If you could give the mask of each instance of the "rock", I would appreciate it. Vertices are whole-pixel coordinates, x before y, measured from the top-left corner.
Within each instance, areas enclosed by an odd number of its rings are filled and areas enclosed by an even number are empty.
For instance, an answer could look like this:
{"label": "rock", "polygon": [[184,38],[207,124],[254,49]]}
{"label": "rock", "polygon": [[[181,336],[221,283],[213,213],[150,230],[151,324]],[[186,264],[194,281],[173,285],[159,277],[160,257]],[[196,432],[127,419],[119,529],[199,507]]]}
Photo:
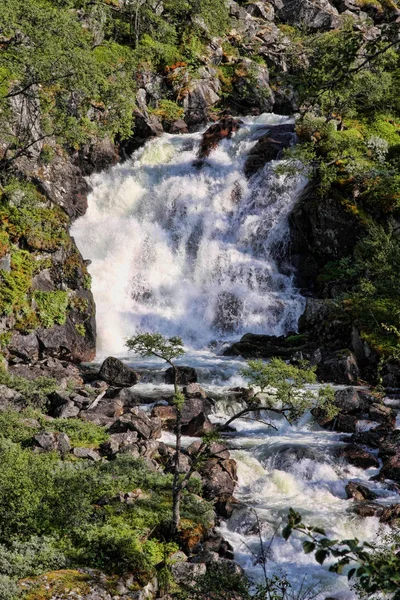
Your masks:
{"label": "rock", "polygon": [[379,474],[380,478],[390,479],[400,484],[400,452],[398,448],[397,454],[388,457],[384,462],[381,470]]}
{"label": "rock", "polygon": [[[230,454],[227,445],[219,442],[211,442],[207,448],[207,456],[211,458],[221,459],[222,460],[230,458]],[[199,451],[202,442],[198,441],[194,441],[187,449],[188,456],[195,456]]]}
{"label": "rock", "polygon": [[192,419],[200,414],[207,416],[211,415],[212,409],[212,405],[210,400],[202,397],[191,396],[186,398],[181,412],[181,416],[182,424],[189,423]]}
{"label": "rock", "polygon": [[236,462],[232,459],[226,459],[220,463],[215,459],[210,459],[201,470],[204,480],[203,492],[206,499],[211,500],[221,497],[227,498],[232,496],[236,485]]}
{"label": "rock", "polygon": [[[62,360],[68,360],[74,362],[90,361],[94,359],[95,355],[96,331],[95,314],[94,301],[90,292],[85,291],[89,298],[87,307],[84,314],[78,311],[72,312],[67,316],[65,324],[61,325],[56,325],[48,329],[44,328],[40,328],[35,331],[38,339],[41,352],[41,356],[50,356]],[[82,318],[84,321],[85,335],[83,335],[76,329],[76,324],[82,324]],[[76,317],[79,321],[75,322]]]}
{"label": "rock", "polygon": [[188,133],[188,128],[186,122],[182,119],[177,119],[179,120],[173,122],[170,126],[169,129],[169,133],[172,134],[184,134]]}
{"label": "rock", "polygon": [[160,405],[154,407],[151,414],[152,418],[157,418],[161,420],[162,426],[165,429],[169,430],[173,430],[176,422],[176,408],[173,406],[166,406]]}
{"label": "rock", "polygon": [[363,501],[356,504],[353,509],[356,514],[363,518],[374,516],[380,516],[383,511],[383,507],[377,503],[371,502],[367,502]]}
{"label": "rock", "polygon": [[[191,461],[189,457],[184,454],[181,454],[179,459],[178,470],[179,474],[186,474],[190,470],[191,466]],[[170,457],[165,468],[166,472],[174,473],[175,469],[175,451]]]}
{"label": "rock", "polygon": [[[211,67],[201,67],[198,71],[198,79],[189,80],[187,84],[187,91],[183,103],[185,114],[185,121],[191,129],[207,122],[209,109],[220,100],[219,94],[221,86],[217,71]],[[176,68],[175,73],[178,75]]]}
{"label": "rock", "polygon": [[[186,366],[178,366],[177,369],[177,385],[186,385],[197,382],[197,374],[196,370],[192,367]],[[174,384],[174,369],[171,367],[165,371],[165,383],[172,385]]]}
{"label": "rock", "polygon": [[37,448],[44,452],[57,451],[63,456],[68,453],[71,449],[71,445],[69,437],[64,433],[53,432],[47,431],[41,431],[35,435],[33,439],[35,444]]}
{"label": "rock", "polygon": [[56,379],[60,388],[65,388],[69,385],[74,386],[74,387],[83,385],[83,381],[79,369],[74,365],[56,358],[50,357],[33,365],[23,364],[11,365],[9,369],[10,373],[19,376],[21,376],[29,380],[33,380],[43,376]]}
{"label": "rock", "polygon": [[230,116],[226,116],[217,123],[212,125],[204,132],[198,153],[198,159],[204,159],[215,149],[222,139],[227,139],[231,138],[232,134],[238,130],[242,122]]}
{"label": "rock", "polygon": [[289,358],[297,351],[303,349],[306,341],[304,336],[298,335],[280,336],[280,337],[258,334],[254,334],[248,333],[243,336],[240,341],[235,343],[223,351],[224,356],[241,356],[246,359],[255,358],[263,358],[278,357]]}
{"label": "rock", "polygon": [[171,572],[175,582],[180,585],[188,586],[193,585],[198,577],[205,574],[207,569],[205,564],[200,563],[178,562],[171,565]]}
{"label": "rock", "polygon": [[66,403],[61,405],[55,409],[53,413],[54,417],[59,418],[71,418],[75,417],[79,415],[80,411],[79,407],[75,405],[71,400]]}
{"label": "rock", "polygon": [[317,365],[317,374],[321,381],[348,385],[357,384],[360,376],[358,365],[355,357],[353,353],[349,351],[340,351],[334,353]]}
{"label": "rock", "polygon": [[137,408],[132,408],[130,412],[123,415],[117,419],[109,429],[110,433],[124,433],[130,431],[135,431],[138,435],[139,439],[155,439],[161,437],[161,420],[154,418],[149,418],[144,412]]}
{"label": "rock", "polygon": [[18,333],[14,333],[9,344],[8,343],[7,348],[10,354],[18,357],[25,361],[30,362],[36,362],[39,358],[39,343],[36,334],[32,332],[32,333],[25,335]]}
{"label": "rock", "polygon": [[138,436],[137,432],[132,431],[128,431],[128,432],[116,434],[112,434],[107,441],[102,443],[100,447],[100,451],[103,455],[108,456],[112,456],[120,452],[130,451],[137,441],[138,440]]}
{"label": "rock", "polygon": [[353,498],[358,501],[367,500],[375,500],[378,496],[371,490],[367,487],[361,484],[354,482],[350,482],[345,486],[346,493],[348,498]]}
{"label": "rock", "polygon": [[124,413],[124,404],[119,397],[112,399],[100,395],[100,399],[88,407],[87,414],[102,414],[108,417],[112,418],[116,418],[120,416]]}
{"label": "rock", "polygon": [[206,399],[207,395],[205,391],[199,384],[195,383],[191,383],[189,384],[183,388],[183,394],[184,394],[186,398],[201,398]]}
{"label": "rock", "polygon": [[294,124],[272,126],[267,134],[260,138],[250,151],[244,167],[246,177],[250,177],[267,163],[280,158],[284,149],[293,145],[295,141]]}
{"label": "rock", "polygon": [[385,387],[390,388],[400,388],[400,361],[396,360],[389,360],[383,365],[382,372],[382,383]]}
{"label": "rock", "polygon": [[100,454],[96,451],[90,448],[78,447],[74,447],[73,452],[74,456],[78,458],[91,460],[94,461],[99,461],[100,459]]}
{"label": "rock", "polygon": [[387,524],[393,527],[399,522],[400,518],[400,504],[396,504],[388,507],[384,509],[380,518],[380,522]]}
{"label": "rock", "polygon": [[371,420],[376,421],[382,423],[387,423],[394,427],[396,422],[396,413],[389,407],[382,404],[372,404],[369,409],[369,416]]}
{"label": "rock", "polygon": [[349,387],[344,389],[336,391],[334,403],[339,409],[341,413],[356,413],[361,408],[362,404],[357,390],[352,387]]}
{"label": "rock", "polygon": [[213,430],[214,428],[207,416],[202,413],[200,413],[193,418],[186,424],[182,425],[182,434],[191,437],[201,437],[207,433]]}
{"label": "rock", "polygon": [[26,403],[21,393],[13,389],[7,387],[6,385],[0,384],[0,412],[6,410],[10,408],[17,411],[21,411],[25,407]]}
{"label": "rock", "polygon": [[370,452],[359,446],[355,444],[347,444],[345,448],[341,450],[340,455],[344,457],[349,463],[355,466],[363,469],[367,469],[372,467],[379,468],[379,462],[377,458]]}
{"label": "rock", "polygon": [[112,357],[107,357],[100,368],[99,377],[110,384],[119,387],[129,387],[138,383],[140,376],[132,369],[124,364],[123,362],[116,358]]}
{"label": "rock", "polygon": [[278,18],[284,23],[295,26],[305,26],[309,31],[316,32],[336,28],[341,22],[339,14],[336,8],[327,0],[308,0],[305,2],[302,0],[283,0],[275,4],[275,9]]}
{"label": "rock", "polygon": [[230,497],[217,499],[214,505],[215,510],[217,514],[225,520],[230,519],[235,509],[241,503],[232,496]]}

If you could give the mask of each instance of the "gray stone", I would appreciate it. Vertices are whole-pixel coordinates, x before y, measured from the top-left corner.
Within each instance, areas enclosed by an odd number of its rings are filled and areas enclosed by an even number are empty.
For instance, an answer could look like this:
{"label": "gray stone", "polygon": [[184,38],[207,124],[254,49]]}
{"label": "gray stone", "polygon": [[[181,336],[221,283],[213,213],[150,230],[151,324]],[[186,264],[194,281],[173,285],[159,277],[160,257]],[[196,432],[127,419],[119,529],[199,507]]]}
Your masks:
{"label": "gray stone", "polygon": [[69,401],[66,403],[61,405],[54,410],[54,416],[58,418],[72,418],[78,416],[80,411],[79,407],[75,405],[73,401]]}
{"label": "gray stone", "polygon": [[73,450],[73,454],[78,458],[84,459],[88,459],[94,461],[98,461],[100,460],[100,456],[98,452],[90,448],[79,447],[75,447]]}
{"label": "gray stone", "polygon": [[103,363],[99,373],[99,377],[111,385],[123,387],[129,387],[134,385],[139,381],[140,377],[134,370],[127,366],[121,361],[119,359],[112,357],[108,357]]}

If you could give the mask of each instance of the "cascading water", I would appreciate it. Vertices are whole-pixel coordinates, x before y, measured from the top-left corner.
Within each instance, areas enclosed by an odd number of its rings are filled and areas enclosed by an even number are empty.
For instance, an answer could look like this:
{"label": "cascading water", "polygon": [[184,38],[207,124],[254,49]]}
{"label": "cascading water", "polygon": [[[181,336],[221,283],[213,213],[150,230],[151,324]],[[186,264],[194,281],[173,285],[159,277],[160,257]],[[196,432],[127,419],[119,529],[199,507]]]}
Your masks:
{"label": "cascading water", "polygon": [[166,335],[180,335],[188,347],[203,348],[213,340],[227,339],[248,332],[280,335],[297,328],[297,321],[303,307],[303,299],[294,286],[292,275],[279,273],[275,259],[288,233],[287,217],[307,181],[302,175],[276,174],[277,162],[271,163],[247,181],[243,173],[244,163],[249,150],[267,129],[267,125],[287,122],[289,118],[272,115],[264,115],[257,118],[246,118],[242,127],[231,139],[222,141],[205,162],[201,169],[195,166],[201,133],[176,136],[167,134],[149,142],[128,161],[106,172],[93,176],[91,182],[94,189],[86,215],[74,225],[73,234],[83,255],[93,261],[90,267],[97,310],[98,354],[123,352],[125,338],[141,331],[158,331]]}
{"label": "cascading water", "polygon": [[[241,360],[216,356],[205,348],[214,340],[234,338],[247,331],[279,335],[295,329],[304,301],[294,286],[292,275],[279,273],[276,257],[288,233],[287,217],[307,181],[300,175],[281,175],[275,169],[277,162],[271,163],[247,181],[242,173],[247,153],[270,124],[286,122],[286,118],[273,115],[244,119],[244,125],[231,140],[222,141],[199,170],[194,164],[201,139],[201,133],[180,136],[166,135],[149,142],[127,162],[91,178],[93,190],[86,215],[74,224],[73,234],[84,257],[91,259],[90,270],[97,309],[98,354],[124,354],[124,339],[141,331],[158,331],[166,335],[181,335],[192,352],[182,360],[196,368],[200,383],[217,402],[220,418],[236,409],[228,387],[246,385],[239,373]],[[259,539],[250,507],[257,509],[263,538],[268,544],[267,574],[284,572],[298,591],[317,584],[315,599],[353,600],[355,596],[344,577],[337,577],[316,562],[312,554],[304,555],[298,534],[285,543],[276,531],[291,506],[302,513],[306,522],[325,527],[333,537],[375,540],[380,526],[377,518],[360,519],[351,510],[354,501],[346,499],[345,486],[350,479],[372,486],[368,479],[376,470],[364,471],[339,462],[332,451],[342,443],[340,434],[323,431],[305,419],[295,428],[280,421],[274,421],[276,431],[252,421],[236,421],[237,432],[229,439],[238,467],[238,485],[234,494],[244,504],[221,529],[235,549],[235,558],[252,577],[262,582],[262,568],[255,558],[259,549]],[[135,369],[144,367],[142,383],[135,386],[153,402],[171,393],[171,389],[159,384],[165,366],[155,361],[136,362]],[[399,497],[384,484],[374,483],[377,501],[386,504],[399,503]],[[173,444],[173,436],[165,433],[165,441]]]}

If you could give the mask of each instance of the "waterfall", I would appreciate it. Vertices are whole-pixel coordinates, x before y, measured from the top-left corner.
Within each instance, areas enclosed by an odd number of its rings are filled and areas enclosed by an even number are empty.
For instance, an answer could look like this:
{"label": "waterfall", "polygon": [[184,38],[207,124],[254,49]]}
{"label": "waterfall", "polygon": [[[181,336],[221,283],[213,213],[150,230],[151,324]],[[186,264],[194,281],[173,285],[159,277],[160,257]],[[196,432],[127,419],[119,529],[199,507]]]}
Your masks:
{"label": "waterfall", "polygon": [[243,176],[244,164],[249,151],[270,125],[290,122],[290,118],[267,114],[256,118],[246,118],[240,130],[213,150],[201,168],[195,165],[202,134],[168,135],[151,140],[126,162],[91,178],[92,191],[86,215],[75,223],[72,232],[85,259],[91,259],[92,287],[97,307],[98,353],[123,353],[125,338],[141,331],[158,331],[166,335],[180,335],[189,348],[204,348],[212,342],[235,338],[247,332],[281,335],[296,328],[303,306],[303,299],[294,285],[292,273],[280,273],[276,260],[288,235],[287,217],[307,182],[300,174],[282,173],[276,170],[279,160],[268,164],[248,180]]}

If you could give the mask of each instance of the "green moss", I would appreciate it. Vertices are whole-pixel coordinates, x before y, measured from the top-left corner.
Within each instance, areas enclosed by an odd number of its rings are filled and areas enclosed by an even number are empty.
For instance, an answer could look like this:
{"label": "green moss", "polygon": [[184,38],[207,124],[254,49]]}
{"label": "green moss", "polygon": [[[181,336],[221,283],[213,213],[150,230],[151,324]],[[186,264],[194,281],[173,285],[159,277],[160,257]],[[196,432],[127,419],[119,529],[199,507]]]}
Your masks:
{"label": "green moss", "polygon": [[44,327],[49,328],[57,324],[61,325],[65,324],[67,316],[67,310],[69,302],[68,299],[68,293],[64,291],[59,291],[45,292],[35,291],[33,296],[40,322]]}
{"label": "green moss", "polygon": [[25,315],[31,310],[31,303],[28,294],[32,285],[32,275],[34,266],[34,262],[30,253],[23,250],[19,250],[14,247],[11,252],[11,271],[0,270],[0,277],[1,281],[0,290],[0,314],[9,315],[16,312],[17,320],[20,315]]}
{"label": "green moss", "polygon": [[168,100],[160,100],[157,108],[150,111],[148,111],[163,119],[161,120],[167,123],[172,123],[177,120],[182,118],[184,115],[184,109],[175,102]]}
{"label": "green moss", "polygon": [[81,335],[83,338],[86,334],[86,329],[84,324],[75,324],[75,328],[79,335]]}
{"label": "green moss", "polygon": [[296,346],[305,343],[307,340],[307,336],[303,334],[295,334],[297,335],[288,336],[285,341],[290,345]]}
{"label": "green moss", "polygon": [[31,248],[35,250],[53,251],[69,242],[69,236],[67,230],[69,219],[65,212],[58,206],[50,207],[46,200],[32,184],[13,180],[5,187],[5,191],[0,201],[0,220],[3,228],[15,243],[21,240]]}
{"label": "green moss", "polygon": [[97,447],[102,443],[106,441],[109,437],[104,427],[102,427],[90,422],[83,421],[79,419],[55,419],[46,425],[47,429],[54,431],[62,432],[68,435],[71,441],[72,446],[89,447]]}
{"label": "green moss", "polygon": [[57,381],[52,378],[41,376],[33,380],[29,380],[23,377],[12,374],[8,372],[0,365],[0,383],[21,393],[21,394],[28,404],[35,406],[41,407],[46,400],[47,396],[55,391],[58,387]]}

